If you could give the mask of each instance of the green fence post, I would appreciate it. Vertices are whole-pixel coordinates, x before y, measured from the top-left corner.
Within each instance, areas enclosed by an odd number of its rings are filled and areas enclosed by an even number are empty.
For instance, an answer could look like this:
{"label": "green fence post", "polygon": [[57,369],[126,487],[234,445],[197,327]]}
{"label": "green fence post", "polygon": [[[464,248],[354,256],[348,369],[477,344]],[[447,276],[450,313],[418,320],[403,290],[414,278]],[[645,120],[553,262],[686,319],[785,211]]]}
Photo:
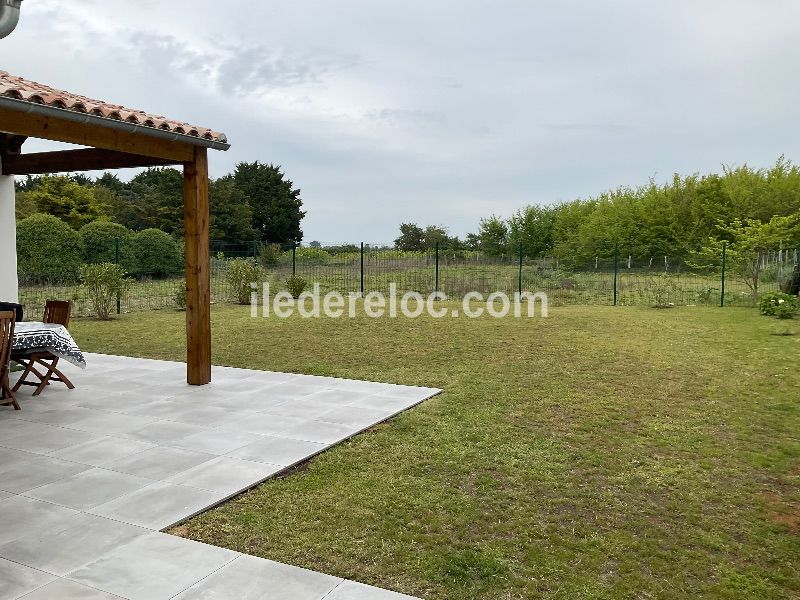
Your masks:
{"label": "green fence post", "polygon": [[724,307],[725,295],[725,285],[726,263],[726,242],[723,242],[722,247],[721,279],[720,307]]}
{"label": "green fence post", "polygon": [[439,290],[439,241],[436,241],[435,246],[435,288],[434,292],[438,294]]}
{"label": "green fence post", "polygon": [[363,297],[365,289],[364,278],[365,265],[364,258],[364,242],[361,242],[360,247],[360,292]]}
{"label": "green fence post", "polygon": [[258,257],[258,242],[257,240],[253,240],[252,244],[253,250],[253,258],[257,259]]}
{"label": "green fence post", "polygon": [[518,261],[518,291],[521,302],[522,286],[522,278],[523,256],[523,248],[524,247],[520,246]]}
{"label": "green fence post", "polygon": [[[115,264],[119,265],[120,261],[120,239],[118,236],[115,240]],[[116,296],[116,313],[117,315],[121,314],[121,295],[118,289]]]}
{"label": "green fence post", "polygon": [[296,243],[292,242],[292,275],[296,275]]}
{"label": "green fence post", "polygon": [[617,304],[618,265],[619,251],[618,244],[615,244],[614,257],[613,285],[613,305],[616,306]]}

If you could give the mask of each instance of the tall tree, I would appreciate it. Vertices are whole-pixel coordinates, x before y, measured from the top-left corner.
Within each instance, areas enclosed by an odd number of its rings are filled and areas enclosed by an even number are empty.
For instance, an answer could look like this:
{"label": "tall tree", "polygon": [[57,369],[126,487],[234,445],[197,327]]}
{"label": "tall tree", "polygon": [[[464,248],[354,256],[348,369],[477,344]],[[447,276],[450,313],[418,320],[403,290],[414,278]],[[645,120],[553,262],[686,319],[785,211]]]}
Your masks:
{"label": "tall tree", "polygon": [[249,200],[252,213],[252,226],[260,240],[267,243],[297,244],[301,242],[303,234],[300,224],[306,213],[301,210],[302,204],[299,189],[293,188],[293,182],[286,178],[280,167],[255,161],[251,163],[237,163],[233,177],[237,188],[246,195]]}
{"label": "tall tree", "polygon": [[420,226],[415,223],[402,223],[399,228],[400,233],[399,237],[395,239],[394,244],[395,248],[402,251],[417,251],[422,250],[425,246],[425,232]]}
{"label": "tall tree", "polygon": [[424,246],[427,248],[434,248],[438,242],[440,248],[444,248],[450,246],[450,238],[447,231],[444,227],[432,225],[428,225],[424,231]]}
{"label": "tall tree", "polygon": [[149,228],[154,228],[178,236],[182,236],[184,231],[183,180],[183,175],[179,170],[172,168],[149,168],[135,176],[130,182],[126,191],[121,195],[123,199],[133,200],[134,205],[138,211],[141,222],[135,229],[141,230]]}
{"label": "tall tree", "polygon": [[553,229],[555,221],[555,213],[552,208],[532,205],[516,212],[509,220],[509,243],[515,252],[522,251],[527,257],[538,257],[550,250],[553,244]]}
{"label": "tall tree", "polygon": [[151,228],[157,228],[169,233],[180,235],[183,231],[183,177],[181,172],[172,168],[151,168],[137,174],[128,182],[123,182],[115,174],[105,173],[95,181],[94,190],[95,196],[109,202],[111,216],[115,221],[135,231]]}
{"label": "tall tree", "polygon": [[114,173],[106,171],[99,177],[95,181],[95,185],[100,185],[107,188],[112,191],[117,193],[122,191],[126,188],[126,184]]}
{"label": "tall tree", "polygon": [[248,198],[236,185],[234,178],[230,175],[226,175],[211,182],[209,191],[210,211],[210,235],[212,239],[233,242],[252,240],[258,238],[257,233],[252,226],[252,209]]}
{"label": "tall tree", "polygon": [[480,242],[480,249],[487,254],[498,256],[508,252],[508,227],[505,222],[498,217],[492,216],[493,217],[481,220],[478,234],[477,235]]}
{"label": "tall tree", "polygon": [[24,178],[16,177],[14,183],[16,192],[24,192],[31,191],[36,188],[39,184],[40,176],[34,176],[27,174]]}
{"label": "tall tree", "polygon": [[76,230],[85,224],[107,215],[108,207],[102,205],[97,201],[91,188],[79,184],[64,176],[47,176],[39,179],[38,185],[31,191],[27,192],[29,201],[35,203],[38,212],[55,216],[61,219]]}

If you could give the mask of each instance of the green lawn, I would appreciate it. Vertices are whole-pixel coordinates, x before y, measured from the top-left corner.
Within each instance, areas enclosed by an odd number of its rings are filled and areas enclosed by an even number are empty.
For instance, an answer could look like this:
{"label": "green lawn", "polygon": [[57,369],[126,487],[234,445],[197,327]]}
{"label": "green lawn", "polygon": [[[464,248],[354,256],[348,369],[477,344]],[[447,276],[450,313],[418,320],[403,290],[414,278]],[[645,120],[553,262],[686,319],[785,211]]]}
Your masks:
{"label": "green lawn", "polygon": [[[250,319],[248,307],[218,306],[214,308],[214,362],[237,366],[442,387],[445,393],[321,455],[289,475],[270,482],[177,528],[174,533],[217,545],[342,576],[430,599],[605,598],[797,598],[800,594],[800,323],[761,318],[754,309],[591,307],[555,307],[549,319]],[[85,350],[181,360],[184,346],[182,313],[163,311],[129,315],[109,323],[77,320],[71,328]]]}

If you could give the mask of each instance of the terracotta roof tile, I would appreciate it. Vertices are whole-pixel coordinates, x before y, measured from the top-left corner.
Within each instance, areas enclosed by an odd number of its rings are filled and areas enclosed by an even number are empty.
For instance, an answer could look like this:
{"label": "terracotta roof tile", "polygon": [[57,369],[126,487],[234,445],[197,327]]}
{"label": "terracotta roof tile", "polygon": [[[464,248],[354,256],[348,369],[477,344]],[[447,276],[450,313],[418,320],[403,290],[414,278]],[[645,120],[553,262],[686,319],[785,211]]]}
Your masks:
{"label": "terracotta roof tile", "polygon": [[164,117],[85,97],[21,78],[0,70],[0,96],[68,110],[136,124],[153,128],[227,144],[227,139],[225,134],[206,128],[168,119]]}

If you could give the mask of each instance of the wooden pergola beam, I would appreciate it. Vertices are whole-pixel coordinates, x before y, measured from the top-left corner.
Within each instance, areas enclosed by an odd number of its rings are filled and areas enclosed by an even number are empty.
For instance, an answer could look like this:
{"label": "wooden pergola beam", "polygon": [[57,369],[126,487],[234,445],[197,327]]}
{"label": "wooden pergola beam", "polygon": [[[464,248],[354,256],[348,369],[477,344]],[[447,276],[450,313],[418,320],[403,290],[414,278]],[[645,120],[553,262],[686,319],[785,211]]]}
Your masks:
{"label": "wooden pergola beam", "polygon": [[21,151],[21,147],[28,137],[17,135],[6,134],[4,135],[0,135],[0,154],[7,155],[18,155]]}
{"label": "wooden pergola beam", "polygon": [[9,154],[3,156],[2,169],[2,175],[30,175],[52,173],[115,169],[133,167],[146,167],[181,164],[180,161],[133,154],[111,150],[95,148],[80,149],[22,154]]}
{"label": "wooden pergola beam", "polygon": [[175,139],[168,139],[150,135],[145,127],[140,128],[139,133],[119,130],[108,126],[102,126],[89,121],[85,122],[56,118],[46,115],[0,107],[0,132],[4,132],[17,136],[33,137],[111,150],[187,163],[194,161],[194,145]]}
{"label": "wooden pergola beam", "polygon": [[193,160],[184,164],[184,204],[185,250],[186,312],[187,351],[187,383],[194,385],[202,385],[211,382],[211,334],[210,289],[209,224],[208,178],[208,162],[206,149],[202,147],[195,147]]}

